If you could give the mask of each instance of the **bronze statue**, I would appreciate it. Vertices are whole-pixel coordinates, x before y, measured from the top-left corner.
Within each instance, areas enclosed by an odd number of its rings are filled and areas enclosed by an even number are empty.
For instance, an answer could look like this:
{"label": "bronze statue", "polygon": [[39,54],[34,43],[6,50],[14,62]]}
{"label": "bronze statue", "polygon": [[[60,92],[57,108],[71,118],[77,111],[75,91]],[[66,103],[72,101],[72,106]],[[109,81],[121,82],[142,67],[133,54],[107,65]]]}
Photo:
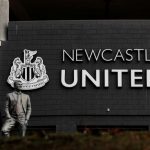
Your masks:
{"label": "bronze statue", "polygon": [[14,84],[14,92],[10,93],[7,94],[7,97],[5,105],[5,109],[6,119],[2,127],[2,133],[3,135],[8,137],[10,136],[10,132],[13,126],[17,125],[19,132],[22,137],[24,137],[26,133],[26,130],[31,113],[31,104],[29,95],[22,93],[20,89],[21,89],[22,85],[21,81],[15,81]]}

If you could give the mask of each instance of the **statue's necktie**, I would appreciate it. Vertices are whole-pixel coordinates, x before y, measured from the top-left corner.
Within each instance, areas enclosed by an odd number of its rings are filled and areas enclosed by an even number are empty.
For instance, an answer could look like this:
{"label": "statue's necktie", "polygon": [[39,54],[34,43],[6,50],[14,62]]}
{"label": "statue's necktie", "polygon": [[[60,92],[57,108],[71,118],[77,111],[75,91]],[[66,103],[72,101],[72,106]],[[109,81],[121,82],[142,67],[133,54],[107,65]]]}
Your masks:
{"label": "statue's necktie", "polygon": [[17,116],[18,115],[22,112],[21,105],[21,94],[17,94],[17,98],[16,111]]}

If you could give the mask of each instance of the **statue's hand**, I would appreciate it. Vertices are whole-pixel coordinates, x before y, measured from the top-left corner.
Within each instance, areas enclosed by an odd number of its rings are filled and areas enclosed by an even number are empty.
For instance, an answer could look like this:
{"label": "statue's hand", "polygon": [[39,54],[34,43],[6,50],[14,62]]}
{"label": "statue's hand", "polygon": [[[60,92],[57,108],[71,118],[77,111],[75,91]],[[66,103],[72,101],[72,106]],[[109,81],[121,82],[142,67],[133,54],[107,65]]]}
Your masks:
{"label": "statue's hand", "polygon": [[12,117],[10,116],[5,117],[8,119],[12,119]]}
{"label": "statue's hand", "polygon": [[25,124],[27,127],[28,123],[28,120],[25,120]]}

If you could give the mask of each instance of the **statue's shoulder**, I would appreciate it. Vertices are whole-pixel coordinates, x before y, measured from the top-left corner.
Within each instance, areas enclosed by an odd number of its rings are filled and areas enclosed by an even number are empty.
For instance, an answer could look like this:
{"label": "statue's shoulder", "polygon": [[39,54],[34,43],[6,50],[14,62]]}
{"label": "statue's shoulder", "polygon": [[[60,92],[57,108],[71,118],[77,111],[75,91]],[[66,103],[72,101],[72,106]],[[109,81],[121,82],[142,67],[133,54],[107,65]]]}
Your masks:
{"label": "statue's shoulder", "polygon": [[22,96],[27,97],[30,95],[23,93],[22,92]]}
{"label": "statue's shoulder", "polygon": [[8,93],[7,92],[6,96],[9,97],[14,93],[12,92]]}

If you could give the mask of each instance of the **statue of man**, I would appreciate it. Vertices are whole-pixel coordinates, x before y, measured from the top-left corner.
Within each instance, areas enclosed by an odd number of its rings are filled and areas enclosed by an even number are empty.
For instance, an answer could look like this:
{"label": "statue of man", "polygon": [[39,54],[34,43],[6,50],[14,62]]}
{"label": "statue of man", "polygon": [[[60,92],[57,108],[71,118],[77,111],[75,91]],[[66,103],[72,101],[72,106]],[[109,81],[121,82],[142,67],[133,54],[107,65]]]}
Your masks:
{"label": "statue of man", "polygon": [[14,84],[14,92],[10,93],[7,94],[7,98],[6,100],[5,107],[6,119],[2,127],[2,134],[5,136],[9,137],[10,135],[10,130],[16,125],[17,125],[19,132],[22,137],[24,137],[26,133],[26,130],[31,113],[31,104],[29,95],[22,93],[21,90],[22,85],[21,81],[15,81]]}

